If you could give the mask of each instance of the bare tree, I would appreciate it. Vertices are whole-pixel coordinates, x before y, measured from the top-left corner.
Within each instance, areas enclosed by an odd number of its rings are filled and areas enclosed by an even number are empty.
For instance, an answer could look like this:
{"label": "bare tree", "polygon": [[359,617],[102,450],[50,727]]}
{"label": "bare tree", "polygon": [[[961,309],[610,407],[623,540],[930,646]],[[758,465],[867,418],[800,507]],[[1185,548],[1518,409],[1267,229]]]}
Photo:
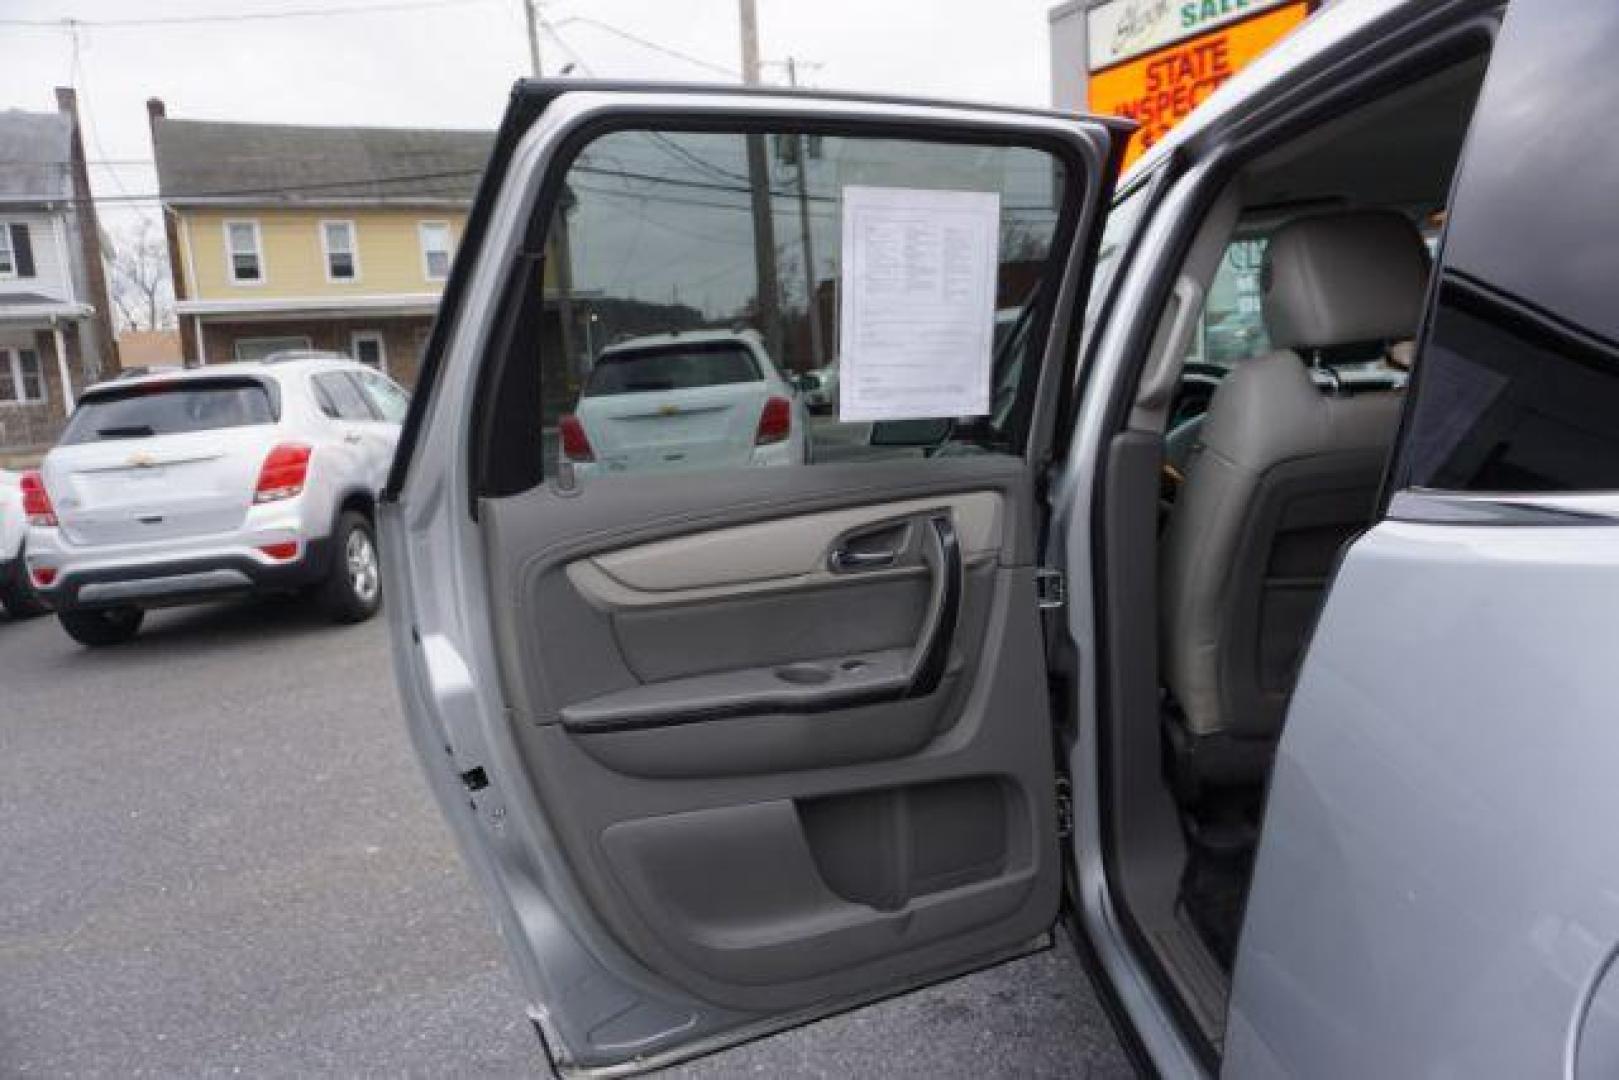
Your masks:
{"label": "bare tree", "polygon": [[165,240],[150,218],[142,217],[137,223],[123,229],[116,235],[106,235],[103,241],[109,264],[111,298],[121,329],[153,330],[174,326],[171,277]]}

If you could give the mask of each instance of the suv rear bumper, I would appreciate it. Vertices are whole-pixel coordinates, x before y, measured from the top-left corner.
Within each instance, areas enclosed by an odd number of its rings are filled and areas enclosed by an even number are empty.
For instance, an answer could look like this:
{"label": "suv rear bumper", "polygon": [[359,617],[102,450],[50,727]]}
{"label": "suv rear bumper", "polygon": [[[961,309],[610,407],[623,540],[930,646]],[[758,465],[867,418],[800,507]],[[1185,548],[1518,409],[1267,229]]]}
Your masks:
{"label": "suv rear bumper", "polygon": [[35,586],[36,595],[54,611],[67,611],[126,605],[148,608],[176,606],[236,595],[294,590],[324,580],[331,565],[333,544],[329,537],[301,542],[295,558],[275,561],[255,550],[239,548],[136,563],[83,565],[64,568],[50,587]]}

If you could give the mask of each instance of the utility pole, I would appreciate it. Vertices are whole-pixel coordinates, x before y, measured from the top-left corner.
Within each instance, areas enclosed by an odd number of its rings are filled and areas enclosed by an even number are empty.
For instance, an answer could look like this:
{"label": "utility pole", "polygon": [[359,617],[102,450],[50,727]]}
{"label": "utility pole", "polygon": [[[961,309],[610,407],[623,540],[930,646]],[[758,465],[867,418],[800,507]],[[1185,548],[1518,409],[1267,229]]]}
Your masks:
{"label": "utility pole", "polygon": [[[767,350],[778,365],[784,361],[783,336],[780,316],[772,201],[769,186],[769,173],[764,136],[757,134],[746,135],[746,152],[755,245],[757,302],[765,336]],[[739,14],[743,79],[748,86],[761,83],[756,0],[739,0]]]}
{"label": "utility pole", "polygon": [[758,85],[761,81],[757,21],[757,13],[755,0],[739,0],[739,9],[743,82],[749,85]]}
{"label": "utility pole", "polygon": [[[576,330],[572,294],[571,240],[568,214],[575,200],[565,187],[563,200],[558,208],[554,232],[547,242],[545,259],[552,272],[542,272],[541,290],[542,305],[546,299],[545,278],[554,278],[558,333],[563,363],[561,367],[564,395],[571,399],[595,358],[589,347],[592,335],[586,327],[587,355],[579,358],[575,353]],[[540,38],[542,21],[539,12],[541,0],[521,0],[525,16],[532,78],[543,78]]]}
{"label": "utility pole", "polygon": [[528,42],[531,64],[531,75],[535,78],[540,78],[542,74],[539,27],[537,9],[540,0],[520,0],[523,6],[528,34]]}
{"label": "utility pole", "polygon": [[[799,210],[806,296],[806,318],[808,323],[810,344],[810,368],[819,369],[825,361],[820,313],[816,288],[816,272],[808,193],[808,175],[809,147],[808,140],[801,134],[795,135]],[[797,59],[789,56],[786,62],[789,85],[797,88]]]}

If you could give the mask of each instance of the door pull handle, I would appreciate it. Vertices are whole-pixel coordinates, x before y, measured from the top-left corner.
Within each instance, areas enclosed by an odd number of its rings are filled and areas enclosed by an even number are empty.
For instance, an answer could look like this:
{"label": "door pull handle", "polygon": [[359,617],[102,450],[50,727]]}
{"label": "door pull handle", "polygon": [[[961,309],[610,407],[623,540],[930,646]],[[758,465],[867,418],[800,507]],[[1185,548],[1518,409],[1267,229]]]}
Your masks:
{"label": "door pull handle", "polygon": [[898,557],[896,551],[873,551],[869,552],[844,549],[836,549],[830,555],[828,561],[830,569],[835,573],[844,573],[881,568],[894,565]]}

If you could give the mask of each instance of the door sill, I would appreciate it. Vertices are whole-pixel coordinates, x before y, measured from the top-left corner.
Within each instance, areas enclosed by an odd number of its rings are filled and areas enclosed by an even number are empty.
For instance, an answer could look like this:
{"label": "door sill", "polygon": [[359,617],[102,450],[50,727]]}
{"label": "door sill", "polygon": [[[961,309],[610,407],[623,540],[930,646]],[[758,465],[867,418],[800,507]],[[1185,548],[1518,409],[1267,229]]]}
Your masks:
{"label": "door sill", "polygon": [[676,1065],[795,1028],[855,1011],[966,975],[1024,958],[1051,949],[1055,943],[1053,932],[1047,931],[1024,943],[979,959],[916,977],[830,1009],[811,1008],[746,1025],[660,1053],[609,1066],[583,1067],[558,1061],[553,1049],[556,1043],[546,1037],[544,1020],[530,1007],[529,1017],[558,1075],[565,1078],[605,1078],[633,1076]]}

